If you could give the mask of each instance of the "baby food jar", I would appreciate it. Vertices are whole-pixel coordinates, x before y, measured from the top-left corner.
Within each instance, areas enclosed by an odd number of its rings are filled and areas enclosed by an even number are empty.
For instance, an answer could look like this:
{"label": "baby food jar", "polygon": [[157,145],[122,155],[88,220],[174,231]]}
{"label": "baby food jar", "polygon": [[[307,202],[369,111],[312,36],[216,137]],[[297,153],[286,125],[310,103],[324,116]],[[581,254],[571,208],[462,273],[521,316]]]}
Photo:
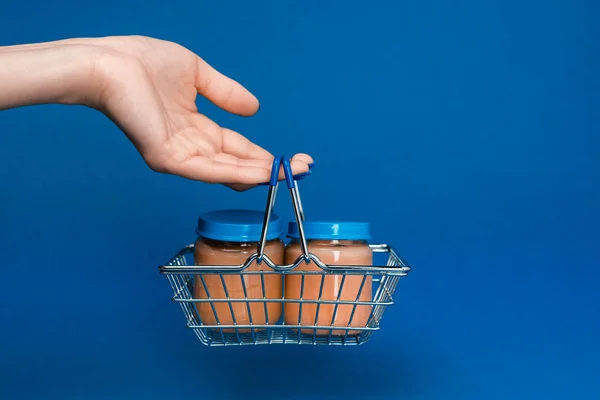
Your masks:
{"label": "baby food jar", "polygon": [[[369,223],[351,222],[315,222],[305,221],[303,225],[309,252],[315,254],[325,265],[373,265],[373,253],[367,242],[370,237]],[[302,290],[302,274],[291,274],[285,276],[285,299],[293,299],[339,301],[372,301],[372,276],[356,275],[347,274],[342,285],[343,275],[304,274],[304,290]],[[357,305],[355,309],[353,304],[343,304],[339,305],[329,304],[302,303],[302,309],[298,303],[285,303],[285,323],[289,325],[308,325],[365,328],[371,313],[371,305]],[[285,249],[285,264],[291,264],[302,254],[297,223],[289,223],[288,234],[293,240]],[[308,263],[302,262],[294,271],[324,271],[313,262]],[[317,329],[316,335],[329,335],[330,330],[335,335],[344,335],[346,330]],[[312,334],[314,329],[302,329],[302,333]],[[363,331],[348,330],[348,334],[358,334]]]}
{"label": "baby food jar", "polygon": [[[199,217],[197,229],[198,238],[195,244],[194,260],[196,265],[241,265],[255,252],[262,232],[264,213],[256,211],[242,210],[225,210],[205,213]],[[264,294],[261,274],[242,274],[228,275],[206,274],[196,276],[194,283],[194,298],[203,299],[228,299],[281,299],[282,287],[281,276],[274,274],[264,275]],[[281,317],[281,303],[274,302],[197,302],[196,306],[201,322],[205,325],[262,325],[276,323]],[[280,238],[282,233],[280,218],[271,214],[265,246],[265,254],[276,264],[283,265],[284,245]],[[264,263],[258,264],[254,262],[244,271],[272,270]],[[225,328],[223,332],[233,332],[235,328]],[[251,328],[239,329],[239,332],[249,332]]]}

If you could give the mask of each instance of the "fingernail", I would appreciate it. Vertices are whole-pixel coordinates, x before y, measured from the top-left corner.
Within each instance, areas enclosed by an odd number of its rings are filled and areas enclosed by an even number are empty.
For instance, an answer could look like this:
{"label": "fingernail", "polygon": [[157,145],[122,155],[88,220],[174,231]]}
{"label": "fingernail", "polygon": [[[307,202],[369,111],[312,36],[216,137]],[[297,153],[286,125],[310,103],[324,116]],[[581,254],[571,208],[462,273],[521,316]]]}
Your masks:
{"label": "fingernail", "polygon": [[309,169],[309,171],[295,175],[294,178],[296,180],[301,180],[308,176],[312,174],[312,173]]}

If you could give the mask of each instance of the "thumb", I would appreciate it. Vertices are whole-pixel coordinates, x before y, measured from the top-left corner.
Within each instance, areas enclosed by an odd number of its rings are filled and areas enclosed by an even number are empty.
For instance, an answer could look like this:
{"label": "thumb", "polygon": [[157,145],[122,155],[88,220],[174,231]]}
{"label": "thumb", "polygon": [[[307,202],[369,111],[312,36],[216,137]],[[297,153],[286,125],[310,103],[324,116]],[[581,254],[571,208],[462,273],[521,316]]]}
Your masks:
{"label": "thumb", "polygon": [[250,116],[256,113],[259,107],[259,103],[256,97],[240,84],[236,81],[226,76],[219,72],[198,56],[197,59],[197,67],[195,81],[197,92],[219,107],[229,112],[244,116]]}

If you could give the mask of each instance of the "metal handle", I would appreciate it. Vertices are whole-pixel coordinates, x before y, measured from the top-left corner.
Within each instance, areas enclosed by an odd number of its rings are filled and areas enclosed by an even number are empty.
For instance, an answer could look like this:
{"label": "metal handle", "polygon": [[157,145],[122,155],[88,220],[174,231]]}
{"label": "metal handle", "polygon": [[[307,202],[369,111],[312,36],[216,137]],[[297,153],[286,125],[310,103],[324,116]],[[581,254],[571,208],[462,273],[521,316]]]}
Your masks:
{"label": "metal handle", "polygon": [[[308,165],[310,169],[306,172],[301,173],[296,175],[294,175],[294,180],[298,181],[304,179],[312,174],[312,170],[315,166],[315,162],[314,162]],[[272,182],[273,178],[272,174],[270,181],[261,183],[260,183],[256,186],[273,186]],[[277,157],[279,158],[275,158],[274,163],[278,161],[276,160],[281,160],[281,157]]]}
{"label": "metal handle", "polygon": [[265,213],[264,216],[262,232],[257,252],[257,262],[260,263],[264,260],[270,265],[274,264],[264,253],[268,231],[268,227],[274,206],[279,183],[279,171],[281,166],[283,166],[284,175],[287,186],[290,191],[296,221],[298,225],[302,255],[305,261],[309,262],[310,258],[305,237],[302,223],[304,220],[304,214],[300,197],[297,180],[301,180],[308,175],[308,173],[300,174],[294,177],[291,166],[290,159],[283,155],[274,159],[269,183],[269,189]]}
{"label": "metal handle", "polygon": [[300,242],[302,253],[306,262],[309,262],[310,258],[309,254],[303,226],[304,214],[300,197],[298,185],[294,178],[290,164],[290,160],[284,157],[283,162],[284,173],[287,185],[290,192],[299,234]]}
{"label": "metal handle", "polygon": [[262,232],[257,252],[257,262],[260,264],[263,260],[265,256],[264,254],[264,250],[266,243],[266,239],[268,231],[268,227],[270,220],[274,204],[279,182],[279,171],[282,159],[282,157],[275,157],[273,162],[269,184],[269,189],[266,209],[263,222]]}

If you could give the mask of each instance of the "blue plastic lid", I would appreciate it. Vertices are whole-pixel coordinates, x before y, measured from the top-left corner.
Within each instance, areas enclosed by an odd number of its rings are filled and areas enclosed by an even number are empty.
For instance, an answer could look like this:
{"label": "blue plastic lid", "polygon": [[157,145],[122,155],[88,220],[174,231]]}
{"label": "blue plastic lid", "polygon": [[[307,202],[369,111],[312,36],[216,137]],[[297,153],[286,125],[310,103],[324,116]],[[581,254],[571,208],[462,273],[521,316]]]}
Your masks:
{"label": "blue plastic lid", "polygon": [[[369,240],[371,237],[369,224],[365,222],[347,222],[305,221],[303,224],[305,236],[307,240]],[[299,239],[298,226],[296,222],[290,222],[288,228],[288,236],[295,239]]]}
{"label": "blue plastic lid", "polygon": [[[199,216],[196,232],[198,236],[214,240],[234,242],[256,242],[260,241],[262,231],[264,216],[264,212],[249,210],[222,210],[208,212]],[[268,227],[267,241],[279,238],[282,234],[281,221],[277,215],[271,213],[271,218]]]}

